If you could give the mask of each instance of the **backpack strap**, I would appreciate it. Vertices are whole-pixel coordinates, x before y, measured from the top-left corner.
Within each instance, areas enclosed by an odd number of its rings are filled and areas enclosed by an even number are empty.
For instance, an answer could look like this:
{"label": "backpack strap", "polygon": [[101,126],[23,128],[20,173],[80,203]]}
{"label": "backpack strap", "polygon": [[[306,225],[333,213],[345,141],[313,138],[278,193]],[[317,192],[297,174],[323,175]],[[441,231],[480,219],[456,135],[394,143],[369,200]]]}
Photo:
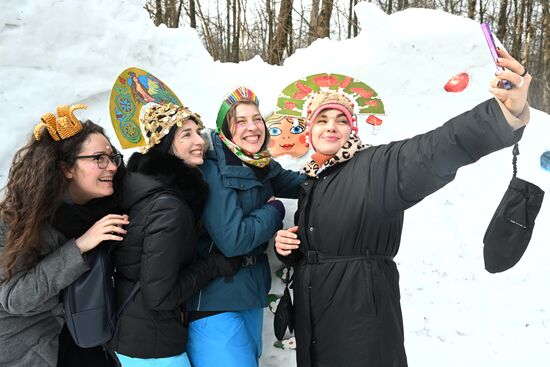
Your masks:
{"label": "backpack strap", "polygon": [[138,282],[140,281],[136,282],[130,293],[130,294],[121,307],[118,311],[117,315],[117,319],[121,317],[122,312],[124,309],[133,298],[140,288],[140,283]]}

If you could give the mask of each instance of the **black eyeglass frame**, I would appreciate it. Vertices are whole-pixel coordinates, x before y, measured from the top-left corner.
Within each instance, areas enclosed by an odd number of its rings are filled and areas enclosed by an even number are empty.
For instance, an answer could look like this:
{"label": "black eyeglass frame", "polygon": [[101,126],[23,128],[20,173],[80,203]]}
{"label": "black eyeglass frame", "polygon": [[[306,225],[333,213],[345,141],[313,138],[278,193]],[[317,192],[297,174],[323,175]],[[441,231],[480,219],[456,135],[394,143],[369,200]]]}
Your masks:
{"label": "black eyeglass frame", "polygon": [[[120,153],[116,153],[112,155],[111,155],[104,153],[100,153],[102,154],[88,155],[78,156],[74,157],[75,159],[90,158],[95,159],[98,167],[100,169],[104,169],[109,165],[109,161],[113,163],[114,163],[117,168],[122,164],[123,160],[123,155]],[[107,156],[108,160],[104,160],[105,164],[100,163],[102,162],[101,156],[102,158],[103,156]]]}

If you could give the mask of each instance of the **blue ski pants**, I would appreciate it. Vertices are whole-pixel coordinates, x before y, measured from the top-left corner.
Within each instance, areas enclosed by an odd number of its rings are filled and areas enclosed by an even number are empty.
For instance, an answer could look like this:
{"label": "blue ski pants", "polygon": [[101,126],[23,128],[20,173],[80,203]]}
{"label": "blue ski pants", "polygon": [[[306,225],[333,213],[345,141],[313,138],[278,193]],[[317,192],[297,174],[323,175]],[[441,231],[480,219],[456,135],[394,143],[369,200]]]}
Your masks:
{"label": "blue ski pants", "polygon": [[211,367],[215,366],[234,367],[257,367],[262,350],[262,338],[263,308],[232,312],[225,312],[193,321],[189,326],[187,353],[193,367]]}

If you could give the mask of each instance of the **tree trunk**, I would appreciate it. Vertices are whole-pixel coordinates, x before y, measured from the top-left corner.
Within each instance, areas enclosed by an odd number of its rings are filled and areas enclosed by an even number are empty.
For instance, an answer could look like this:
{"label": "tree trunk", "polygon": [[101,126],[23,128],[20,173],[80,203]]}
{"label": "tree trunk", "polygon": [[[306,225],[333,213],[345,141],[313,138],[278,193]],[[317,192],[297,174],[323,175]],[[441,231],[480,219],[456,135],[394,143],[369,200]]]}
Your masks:
{"label": "tree trunk", "polygon": [[468,18],[473,19],[475,19],[474,18],[476,14],[476,0],[468,0]]}
{"label": "tree trunk", "polygon": [[291,1],[291,5],[290,7],[291,9],[288,17],[286,26],[287,30],[288,38],[287,57],[293,54],[294,52],[294,45],[293,41],[294,37],[293,29],[292,8],[292,0]]}
{"label": "tree trunk", "polygon": [[190,24],[191,28],[197,29],[196,28],[196,17],[195,0],[189,0],[189,12]]}
{"label": "tree trunk", "polygon": [[319,37],[317,35],[317,31],[319,12],[319,1],[321,0],[312,0],[312,5],[310,14],[309,29],[309,44],[310,44]]}
{"label": "tree trunk", "polygon": [[354,0],[350,0],[349,3],[348,23],[347,32],[347,37],[348,39],[351,38],[352,30],[353,12]]}
{"label": "tree trunk", "polygon": [[155,3],[155,11],[156,9],[155,15],[155,19],[154,24],[157,26],[164,22],[162,10],[162,1],[160,0],[156,0]]}
{"label": "tree trunk", "polygon": [[[227,18],[226,19],[226,44],[225,57],[225,61],[229,61],[231,56],[231,33],[230,22],[231,0],[227,0],[226,3]],[[235,19],[232,20],[235,21]]]}
{"label": "tree trunk", "polygon": [[273,43],[271,48],[268,53],[268,63],[274,65],[279,65],[282,61],[284,51],[287,46],[288,34],[288,19],[291,15],[293,0],[281,0],[281,1],[278,19],[278,23]]}
{"label": "tree trunk", "polygon": [[230,60],[234,62],[239,62],[239,53],[240,31],[241,22],[240,19],[241,11],[240,7],[241,5],[240,0],[234,0],[233,7],[233,36],[232,43],[231,58]]}
{"label": "tree trunk", "polygon": [[[356,37],[358,32],[358,27],[357,22],[358,24],[357,16],[355,15],[354,8],[357,3],[358,0],[350,0],[349,5],[348,29],[348,34],[347,38]],[[402,1],[404,0],[399,0]]]}
{"label": "tree trunk", "polygon": [[268,35],[267,40],[268,50],[270,49],[273,41],[274,18],[274,14],[271,2],[273,1],[271,0],[266,0],[266,4],[267,22],[267,27]]}
{"label": "tree trunk", "polygon": [[515,21],[514,28],[514,37],[512,47],[512,56],[516,59],[521,61],[521,51],[523,32],[523,23],[525,15],[525,2],[523,1],[520,2],[519,15],[517,12],[517,0],[514,0],[514,4],[516,11]]}
{"label": "tree trunk", "polygon": [[318,38],[330,37],[330,19],[332,14],[333,4],[333,0],[323,0],[322,7],[318,19],[316,35]]}
{"label": "tree trunk", "polygon": [[483,6],[483,1],[480,0],[479,3],[479,15],[480,23],[482,23],[484,22],[485,8]]}
{"label": "tree trunk", "polygon": [[550,113],[550,7],[549,2],[542,0],[543,12],[543,23],[542,27],[543,35],[543,66],[542,70],[543,78],[543,90],[542,97],[543,103],[542,108],[545,112]]}
{"label": "tree trunk", "polygon": [[525,40],[522,58],[522,63],[527,67],[529,63],[529,58],[531,46],[535,30],[535,28],[531,21],[533,10],[533,0],[526,0],[526,11]]}
{"label": "tree trunk", "polygon": [[183,6],[183,0],[180,0],[177,11],[176,19],[175,28],[178,28],[179,26],[179,22],[181,14],[181,13]]}
{"label": "tree trunk", "polygon": [[172,28],[177,28],[178,26],[179,20],[177,17],[177,11],[176,0],[165,0],[165,18],[166,22],[165,23],[167,27]]}
{"label": "tree trunk", "polygon": [[387,14],[391,14],[392,12],[393,4],[393,0],[388,0],[387,9],[386,7],[386,12]]}
{"label": "tree trunk", "polygon": [[503,42],[504,42],[507,31],[508,8],[508,0],[500,0],[500,6],[498,20],[498,29],[496,33],[497,38]]}

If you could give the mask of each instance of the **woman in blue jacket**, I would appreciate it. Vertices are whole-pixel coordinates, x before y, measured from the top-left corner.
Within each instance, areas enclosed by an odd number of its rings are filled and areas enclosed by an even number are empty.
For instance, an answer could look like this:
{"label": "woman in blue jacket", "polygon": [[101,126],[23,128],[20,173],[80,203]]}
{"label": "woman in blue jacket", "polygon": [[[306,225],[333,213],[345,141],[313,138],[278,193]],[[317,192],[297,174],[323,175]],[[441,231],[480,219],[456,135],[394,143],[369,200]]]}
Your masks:
{"label": "woman in blue jacket", "polygon": [[216,123],[218,128],[207,135],[209,147],[204,164],[200,167],[211,190],[202,215],[205,232],[200,235],[198,252],[200,257],[207,257],[210,252],[220,252],[229,257],[244,255],[242,267],[236,275],[230,278],[217,278],[193,298],[189,307],[190,315],[188,354],[193,367],[214,366],[242,367],[257,366],[262,347],[263,308],[267,306],[267,297],[271,281],[269,266],[265,252],[268,242],[281,227],[284,216],[284,205],[274,197],[297,198],[299,186],[305,178],[295,172],[285,170],[271,158],[267,149],[268,135],[265,123],[259,111],[257,97],[252,91],[244,87],[239,87],[227,96],[220,107]]}

